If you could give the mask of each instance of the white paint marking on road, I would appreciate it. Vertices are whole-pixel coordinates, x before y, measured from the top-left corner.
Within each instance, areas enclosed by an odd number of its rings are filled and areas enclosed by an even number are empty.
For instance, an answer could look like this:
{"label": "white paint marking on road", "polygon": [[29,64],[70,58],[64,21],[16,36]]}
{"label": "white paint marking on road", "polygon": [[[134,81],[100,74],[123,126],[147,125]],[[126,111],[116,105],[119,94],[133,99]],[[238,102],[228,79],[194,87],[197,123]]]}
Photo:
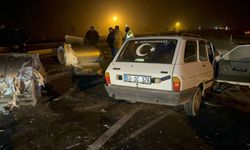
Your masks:
{"label": "white paint marking on road", "polygon": [[114,124],[102,135],[92,144],[90,145],[89,146],[87,150],[98,150],[114,135],[128,120],[142,107],[138,107],[136,108],[127,114],[125,115]]}
{"label": "white paint marking on road", "polygon": [[150,128],[161,120],[165,118],[167,116],[173,113],[173,111],[171,111],[163,113],[148,123],[142,127],[136,130],[136,131],[129,135],[129,137],[125,140],[129,140],[133,138],[138,136],[140,134],[146,130]]}

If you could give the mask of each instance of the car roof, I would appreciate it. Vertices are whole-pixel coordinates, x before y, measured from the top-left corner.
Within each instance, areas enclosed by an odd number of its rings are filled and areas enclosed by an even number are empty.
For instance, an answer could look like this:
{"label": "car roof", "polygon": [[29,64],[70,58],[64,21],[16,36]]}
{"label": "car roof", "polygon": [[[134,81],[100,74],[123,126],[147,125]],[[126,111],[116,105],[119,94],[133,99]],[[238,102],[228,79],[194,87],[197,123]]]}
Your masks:
{"label": "car roof", "polygon": [[199,40],[205,40],[206,42],[206,39],[201,38],[197,37],[183,36],[144,36],[140,37],[136,37],[130,40],[146,40],[151,39],[149,40],[156,39],[173,39],[180,40],[184,39]]}

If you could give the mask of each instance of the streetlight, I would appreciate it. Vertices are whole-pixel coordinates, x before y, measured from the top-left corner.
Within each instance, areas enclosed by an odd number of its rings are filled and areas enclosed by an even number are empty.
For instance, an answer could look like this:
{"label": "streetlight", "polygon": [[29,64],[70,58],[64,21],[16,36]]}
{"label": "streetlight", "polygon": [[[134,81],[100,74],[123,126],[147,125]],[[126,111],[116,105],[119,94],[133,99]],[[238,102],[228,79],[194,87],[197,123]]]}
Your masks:
{"label": "streetlight", "polygon": [[118,20],[117,16],[113,16],[112,21],[113,19],[113,25],[115,26],[117,24],[117,20]]}
{"label": "streetlight", "polygon": [[113,18],[114,23],[115,22],[117,21],[117,17],[115,15]]}
{"label": "streetlight", "polygon": [[177,32],[178,32],[178,31],[180,27],[180,22],[176,22],[175,24],[175,28]]}
{"label": "streetlight", "polygon": [[179,27],[180,26],[180,22],[176,22],[176,27]]}

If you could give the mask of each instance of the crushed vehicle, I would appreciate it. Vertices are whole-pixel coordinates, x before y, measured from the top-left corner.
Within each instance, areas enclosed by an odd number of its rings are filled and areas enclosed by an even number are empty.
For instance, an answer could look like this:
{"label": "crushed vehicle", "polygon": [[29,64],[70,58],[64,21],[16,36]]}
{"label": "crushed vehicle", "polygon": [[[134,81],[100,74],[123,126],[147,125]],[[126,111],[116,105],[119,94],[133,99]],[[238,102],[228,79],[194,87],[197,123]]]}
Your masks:
{"label": "crushed vehicle", "polygon": [[141,102],[166,105],[175,106],[180,105],[184,105],[184,109],[187,115],[196,116],[199,110],[202,98],[206,91],[212,87],[214,76],[214,72],[212,63],[214,62],[214,46],[208,41],[199,37],[184,35],[182,36],[163,36],[141,37],[128,40],[125,42],[113,60],[108,67],[105,73],[105,80],[106,82],[105,87],[108,95],[114,99],[125,100],[131,102]]}
{"label": "crushed vehicle", "polygon": [[44,86],[45,72],[43,67],[37,54],[32,54],[34,55],[28,54],[12,53],[10,54],[0,54],[0,110],[5,113],[8,113],[8,110],[18,106],[27,105],[35,105],[38,99],[41,95],[41,86]]}
{"label": "crushed vehicle", "polygon": [[65,43],[61,46],[58,49],[57,53],[58,61],[62,64],[63,64],[67,66],[73,66],[74,68],[74,73],[77,75],[94,75],[99,74],[97,75],[102,75],[102,69],[100,63],[103,59],[103,56],[101,51],[97,48],[93,46],[88,45],[84,45],[82,37],[79,37],[66,35],[65,38]]}
{"label": "crushed vehicle", "polygon": [[219,89],[221,85],[227,83],[225,84],[235,85],[246,86],[250,87],[250,45],[238,45],[220,58],[216,61],[215,82],[216,80],[215,89]]}

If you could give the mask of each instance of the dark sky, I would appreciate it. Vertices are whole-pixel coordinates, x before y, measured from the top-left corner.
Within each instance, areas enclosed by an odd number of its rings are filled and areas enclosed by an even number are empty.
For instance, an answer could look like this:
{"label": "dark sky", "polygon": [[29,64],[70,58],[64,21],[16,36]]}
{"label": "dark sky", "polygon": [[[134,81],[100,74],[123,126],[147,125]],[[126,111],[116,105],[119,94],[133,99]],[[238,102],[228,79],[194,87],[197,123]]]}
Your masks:
{"label": "dark sky", "polygon": [[[99,32],[103,35],[107,34],[107,28],[116,24],[120,25],[123,31],[125,24],[128,24],[134,32],[138,33],[162,31],[167,28],[169,30],[173,28],[174,25],[178,20],[181,24],[181,28],[186,29],[196,28],[200,25],[203,27],[224,26],[235,27],[250,27],[250,13],[247,0],[228,0],[226,1],[218,0],[141,0],[1,0],[0,11],[0,24],[6,24],[23,28],[33,33],[45,33],[49,36],[56,35],[63,35],[69,33],[75,32],[76,35],[83,35],[90,25],[94,25]],[[115,14],[119,19],[115,22],[111,19]]]}

